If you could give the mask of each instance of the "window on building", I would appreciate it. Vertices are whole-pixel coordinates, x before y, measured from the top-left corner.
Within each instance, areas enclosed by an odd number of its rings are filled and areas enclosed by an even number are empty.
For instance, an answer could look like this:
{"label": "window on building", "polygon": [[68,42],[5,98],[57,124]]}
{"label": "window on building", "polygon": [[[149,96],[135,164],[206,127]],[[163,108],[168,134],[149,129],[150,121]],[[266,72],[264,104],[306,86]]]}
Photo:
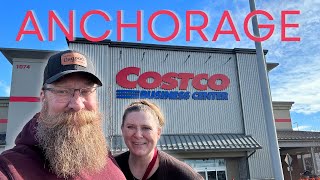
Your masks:
{"label": "window on building", "polygon": [[225,180],[227,179],[226,172],[226,164],[224,159],[209,159],[205,160],[185,160],[185,162],[195,169],[205,180]]}

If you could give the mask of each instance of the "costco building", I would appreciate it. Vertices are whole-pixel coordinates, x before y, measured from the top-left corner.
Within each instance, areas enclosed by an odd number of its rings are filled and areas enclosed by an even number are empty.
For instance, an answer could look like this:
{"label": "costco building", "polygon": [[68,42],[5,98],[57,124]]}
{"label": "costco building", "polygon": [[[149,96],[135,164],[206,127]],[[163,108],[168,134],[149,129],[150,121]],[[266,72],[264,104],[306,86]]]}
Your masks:
{"label": "costco building", "polygon": [[[254,49],[225,49],[163,45],[117,42],[107,40],[96,43],[90,42],[84,39],[77,39],[69,43],[69,48],[83,53],[94,62],[97,74],[102,79],[103,87],[98,90],[98,96],[100,103],[100,109],[104,115],[104,123],[103,128],[110,145],[111,151],[116,154],[126,151],[127,149],[121,137],[121,121],[124,108],[134,99],[148,99],[158,104],[164,113],[166,121],[162,136],[157,147],[188,163],[207,179],[274,179],[271,156],[272,148],[280,148],[281,162],[288,152],[296,165],[293,174],[296,178],[302,170],[307,170],[306,161],[311,158],[314,173],[319,173],[317,165],[319,155],[320,133],[293,131],[289,111],[293,102],[273,102],[274,124],[278,132],[279,147],[273,147],[268,133],[263,100],[261,92],[256,55]],[[40,108],[39,96],[42,83],[43,71],[48,57],[57,52],[40,50],[0,48],[0,50],[13,66],[12,80],[10,98],[0,98],[0,131],[6,139],[2,144],[11,147],[16,136],[25,124]],[[279,64],[269,62],[267,66],[268,72]],[[289,177],[286,165],[283,161],[284,176]]]}

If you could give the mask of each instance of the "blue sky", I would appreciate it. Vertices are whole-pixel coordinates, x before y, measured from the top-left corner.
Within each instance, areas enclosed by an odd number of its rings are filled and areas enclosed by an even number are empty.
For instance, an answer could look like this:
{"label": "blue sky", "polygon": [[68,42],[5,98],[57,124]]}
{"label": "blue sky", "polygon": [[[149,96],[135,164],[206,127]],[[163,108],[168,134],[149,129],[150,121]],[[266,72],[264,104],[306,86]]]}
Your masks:
{"label": "blue sky", "polygon": [[[105,11],[111,17],[111,21],[107,23],[101,17],[93,16],[88,20],[87,28],[91,35],[99,36],[107,29],[112,29],[111,35],[107,39],[116,40],[116,12],[120,10],[124,11],[124,22],[135,22],[136,13],[139,9],[143,11],[143,21],[145,25],[151,14],[159,10],[166,9],[174,12],[178,15],[182,25],[178,37],[163,44],[229,48],[254,48],[254,43],[245,36],[243,29],[243,23],[245,16],[250,12],[248,0],[205,0],[199,1],[165,0],[150,1],[144,0],[128,0],[108,1],[94,0],[90,1],[78,0],[63,1],[59,0],[45,0],[41,1],[37,0],[20,1],[16,0],[3,0],[0,7],[0,47],[11,48],[23,48],[57,50],[67,49],[65,38],[61,31],[56,30],[56,40],[48,43],[48,10],[54,10],[67,25],[69,10],[75,10],[75,22],[76,36],[81,37],[79,24],[83,14],[90,10],[99,9]],[[256,0],[257,8],[269,12],[274,18],[273,22],[276,26],[274,34],[270,39],[263,43],[263,48],[270,50],[266,57],[267,61],[281,63],[278,67],[269,73],[273,101],[291,101],[295,102],[291,111],[291,118],[295,129],[298,124],[299,130],[307,130],[320,131],[320,61],[319,57],[320,17],[316,15],[320,9],[320,1],[286,0],[276,0],[270,1]],[[204,42],[197,34],[193,33],[193,39],[189,42],[185,42],[185,14],[187,10],[203,10],[209,15],[209,26],[204,30],[210,41],[224,10],[229,10],[241,38],[240,42],[235,41],[234,37],[229,35],[223,35],[215,42]],[[19,43],[15,40],[27,10],[33,10],[36,15],[46,40],[42,43],[33,35],[26,35]],[[300,27],[296,29],[288,29],[288,36],[301,36],[301,42],[280,42],[280,14],[281,10],[301,10],[301,15],[292,15],[286,20],[290,23],[299,23]],[[2,54],[0,54],[0,96],[9,96],[11,79],[12,67]],[[166,36],[173,30],[173,20],[164,16],[157,19],[155,25],[157,33]],[[136,30],[125,30],[123,41],[136,42]],[[147,26],[143,25],[143,43],[160,43],[150,37],[147,31]],[[203,23],[201,17],[195,17],[192,22],[194,25]],[[259,22],[267,22],[265,18],[259,18]]]}

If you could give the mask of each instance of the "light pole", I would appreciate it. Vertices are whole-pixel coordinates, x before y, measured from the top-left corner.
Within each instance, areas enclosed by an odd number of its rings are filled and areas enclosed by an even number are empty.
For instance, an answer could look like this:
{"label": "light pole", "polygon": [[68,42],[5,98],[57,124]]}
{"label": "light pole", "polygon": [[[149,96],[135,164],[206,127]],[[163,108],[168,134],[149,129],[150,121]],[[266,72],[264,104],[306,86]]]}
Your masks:
{"label": "light pole", "polygon": [[296,124],[297,130],[298,132],[299,130],[298,122],[294,122],[293,124]]}
{"label": "light pole", "polygon": [[[280,180],[284,179],[280,157],[278,142],[276,132],[274,118],[272,108],[272,104],[271,100],[270,89],[268,79],[265,60],[262,46],[261,42],[255,42],[257,60],[259,77],[262,96],[265,115],[266,124],[268,137],[270,156],[275,180]],[[252,21],[254,35],[257,37],[260,37],[260,33],[258,27],[258,23],[257,16],[253,16]],[[251,13],[252,12],[256,10],[256,9],[254,0],[249,0]]]}

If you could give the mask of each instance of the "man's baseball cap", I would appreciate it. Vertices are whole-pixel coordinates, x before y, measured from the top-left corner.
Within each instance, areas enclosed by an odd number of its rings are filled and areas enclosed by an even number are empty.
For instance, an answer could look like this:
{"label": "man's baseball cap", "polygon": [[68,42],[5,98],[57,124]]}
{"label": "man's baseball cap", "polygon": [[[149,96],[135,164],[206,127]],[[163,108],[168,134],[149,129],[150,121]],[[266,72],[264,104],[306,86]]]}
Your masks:
{"label": "man's baseball cap", "polygon": [[95,70],[92,61],[84,55],[79,52],[72,50],[66,50],[53,55],[48,59],[48,62],[45,68],[44,73],[43,85],[46,84],[50,84],[56,81],[66,75],[73,73],[84,73],[88,75],[95,83],[101,86],[102,86],[101,80],[95,75]]}

